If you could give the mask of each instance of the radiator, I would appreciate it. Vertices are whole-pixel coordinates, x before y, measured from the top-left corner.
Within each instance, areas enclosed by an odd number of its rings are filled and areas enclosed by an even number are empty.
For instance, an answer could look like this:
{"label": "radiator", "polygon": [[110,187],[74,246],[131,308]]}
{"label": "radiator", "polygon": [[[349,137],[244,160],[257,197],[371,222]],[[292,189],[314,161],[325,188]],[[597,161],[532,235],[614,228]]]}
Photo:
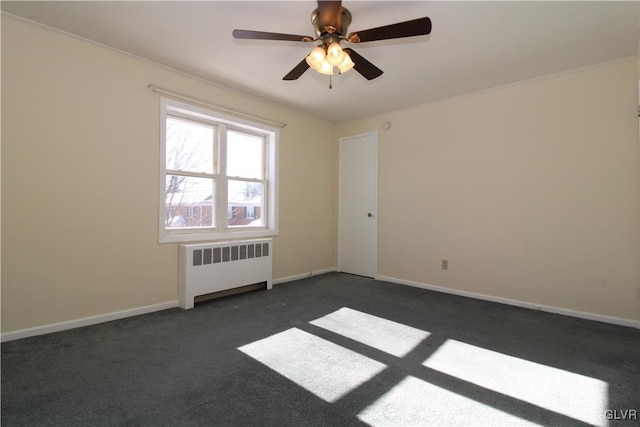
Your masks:
{"label": "radiator", "polygon": [[180,245],[179,252],[179,290],[178,294],[179,306],[184,309],[191,309],[194,305],[194,297],[254,284],[266,282],[267,289],[272,289],[272,239],[258,239],[256,240]]}

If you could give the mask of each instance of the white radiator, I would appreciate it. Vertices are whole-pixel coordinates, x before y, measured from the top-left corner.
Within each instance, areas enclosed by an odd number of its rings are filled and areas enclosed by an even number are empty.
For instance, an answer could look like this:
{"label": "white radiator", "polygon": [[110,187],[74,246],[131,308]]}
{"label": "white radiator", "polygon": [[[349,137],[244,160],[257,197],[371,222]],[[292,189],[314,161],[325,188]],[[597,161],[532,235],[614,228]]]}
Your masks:
{"label": "white radiator", "polygon": [[194,297],[235,288],[243,286],[266,282],[268,290],[272,288],[272,239],[259,239],[255,240],[180,245],[179,253],[179,290],[178,294],[179,306],[184,309],[194,308]]}

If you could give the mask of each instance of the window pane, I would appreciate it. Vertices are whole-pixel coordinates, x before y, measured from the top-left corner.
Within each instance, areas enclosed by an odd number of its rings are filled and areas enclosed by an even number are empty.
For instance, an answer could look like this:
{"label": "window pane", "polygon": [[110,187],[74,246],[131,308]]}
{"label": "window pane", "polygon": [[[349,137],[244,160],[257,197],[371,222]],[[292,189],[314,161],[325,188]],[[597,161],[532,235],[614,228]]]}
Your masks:
{"label": "window pane", "polygon": [[166,209],[165,228],[171,228],[194,227],[206,227],[210,228],[214,226],[214,209],[213,196],[215,189],[215,182],[213,179],[188,177],[176,175],[167,175],[166,180]]}
{"label": "window pane", "polygon": [[259,179],[263,179],[263,161],[264,149],[263,151],[264,138],[232,131],[227,132],[227,176]]}
{"label": "window pane", "polygon": [[229,226],[245,226],[249,227],[264,226],[262,199],[263,189],[263,184],[251,182],[230,180],[228,183],[228,205],[229,209],[228,222]]}
{"label": "window pane", "polygon": [[170,117],[166,118],[166,168],[170,170],[179,170],[192,172],[213,173],[214,165],[214,151],[213,147],[214,135],[214,127],[198,123]]}

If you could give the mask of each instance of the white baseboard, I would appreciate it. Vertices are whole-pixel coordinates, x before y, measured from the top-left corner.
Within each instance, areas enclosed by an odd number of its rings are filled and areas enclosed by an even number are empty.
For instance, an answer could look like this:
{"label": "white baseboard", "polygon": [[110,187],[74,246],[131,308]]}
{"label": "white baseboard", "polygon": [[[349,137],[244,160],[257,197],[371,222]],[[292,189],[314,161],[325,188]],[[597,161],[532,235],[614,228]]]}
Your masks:
{"label": "white baseboard", "polygon": [[[493,302],[579,318],[624,326],[640,329],[640,321],[614,317],[538,304],[529,302],[498,297],[432,285],[385,276],[376,276],[376,280],[384,281],[421,288],[434,291]],[[163,310],[178,307],[178,300],[115,312],[47,325],[4,333],[0,335],[0,342],[4,342],[76,328],[149,313]],[[273,280],[273,284],[279,284],[337,271],[336,267],[286,277]]]}
{"label": "white baseboard", "polygon": [[515,306],[536,310],[590,320],[630,327],[640,329],[640,321],[638,320],[620,318],[579,311],[537,304],[529,302],[498,297],[455,289],[432,285],[384,276],[376,276],[376,280],[384,281],[411,286],[444,293],[505,304]]}
{"label": "white baseboard", "polygon": [[86,326],[97,324],[120,319],[149,313],[177,307],[179,302],[177,300],[158,304],[151,305],[110,313],[94,316],[68,321],[30,328],[4,333],[0,335],[0,342],[4,342],[40,335]]}
{"label": "white baseboard", "polygon": [[273,284],[280,284],[296,280],[298,280],[314,276],[328,273],[337,271],[337,268],[333,267],[327,269],[319,270],[306,273],[299,274],[273,280]]}
{"label": "white baseboard", "polygon": [[[110,313],[57,323],[30,328],[4,333],[0,335],[0,342],[6,342],[19,339],[51,333],[97,324],[120,319],[149,313],[166,309],[178,307],[178,300],[158,304],[146,306]],[[281,278],[273,280],[272,284],[279,284],[336,271],[335,267],[322,270],[314,271],[297,275]]]}

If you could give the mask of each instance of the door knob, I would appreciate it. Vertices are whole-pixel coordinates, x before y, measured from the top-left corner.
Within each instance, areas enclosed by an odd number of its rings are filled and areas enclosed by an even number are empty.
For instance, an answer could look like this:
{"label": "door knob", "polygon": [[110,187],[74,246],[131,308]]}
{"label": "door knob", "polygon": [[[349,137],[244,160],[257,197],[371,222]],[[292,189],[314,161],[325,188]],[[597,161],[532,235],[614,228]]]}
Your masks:
{"label": "door knob", "polygon": [[372,213],[368,213],[367,215],[368,217],[372,217],[374,215]]}

